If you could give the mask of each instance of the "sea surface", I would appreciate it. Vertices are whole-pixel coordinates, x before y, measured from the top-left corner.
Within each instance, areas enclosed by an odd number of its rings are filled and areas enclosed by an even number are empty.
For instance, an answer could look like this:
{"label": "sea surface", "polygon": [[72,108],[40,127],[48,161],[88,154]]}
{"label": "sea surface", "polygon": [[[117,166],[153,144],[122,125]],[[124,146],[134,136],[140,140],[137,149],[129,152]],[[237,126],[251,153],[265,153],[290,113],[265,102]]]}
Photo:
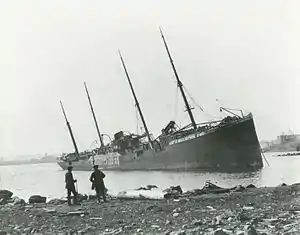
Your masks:
{"label": "sea surface", "polygon": [[[223,187],[232,187],[239,184],[243,185],[247,185],[251,183],[257,186],[276,186],[282,183],[292,184],[300,181],[300,156],[295,156],[277,157],[274,153],[265,154],[269,167],[265,161],[263,170],[254,173],[240,174],[214,173],[192,172],[156,172],[158,171],[146,172],[135,171],[129,172],[115,172],[109,171],[105,172],[106,176],[105,181],[106,186],[111,194],[115,195],[122,191],[129,190],[133,190],[137,188],[151,184],[157,185],[159,188],[164,189],[172,185],[180,185],[184,191],[203,187],[206,181],[209,181]],[[0,189],[7,189],[13,192],[15,196],[23,198],[27,200],[31,195],[38,195],[47,196],[48,199],[55,198],[61,198],[66,196],[64,180],[65,172],[55,163],[45,164],[22,165],[4,166],[0,166]],[[77,185],[79,193],[86,194],[95,194],[91,189],[91,184],[89,181],[90,172],[73,171],[73,175],[78,181]]]}

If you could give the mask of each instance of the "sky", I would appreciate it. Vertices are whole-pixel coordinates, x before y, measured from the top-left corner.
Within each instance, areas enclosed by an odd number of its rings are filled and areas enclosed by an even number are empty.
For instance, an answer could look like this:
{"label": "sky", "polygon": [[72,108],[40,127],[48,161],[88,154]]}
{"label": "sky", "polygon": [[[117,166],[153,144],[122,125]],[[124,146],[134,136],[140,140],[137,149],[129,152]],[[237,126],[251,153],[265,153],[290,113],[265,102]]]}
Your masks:
{"label": "sky", "polygon": [[[155,136],[171,120],[175,120],[179,125],[189,124],[189,119],[176,85],[175,78],[157,27],[162,28],[181,80],[194,101],[189,98],[197,123],[224,116],[219,111],[220,105],[253,113],[257,133],[260,140],[275,139],[277,135],[290,130],[295,133],[300,133],[300,91],[300,28],[299,1],[259,0],[245,1],[235,0],[221,1],[189,0],[183,1],[175,0],[153,1],[129,0],[113,0],[109,1],[97,0],[84,1],[74,0],[26,0],[13,0],[0,2],[0,155],[8,158],[21,154],[51,153],[70,152],[73,148],[60,106],[59,101],[63,102],[78,145],[79,150],[90,149],[97,135],[84,88],[83,82],[87,83],[101,132],[111,136],[121,130],[135,132],[140,124],[132,96],[118,54],[120,48],[149,129]],[[197,104],[203,106],[204,112],[199,111]]]}

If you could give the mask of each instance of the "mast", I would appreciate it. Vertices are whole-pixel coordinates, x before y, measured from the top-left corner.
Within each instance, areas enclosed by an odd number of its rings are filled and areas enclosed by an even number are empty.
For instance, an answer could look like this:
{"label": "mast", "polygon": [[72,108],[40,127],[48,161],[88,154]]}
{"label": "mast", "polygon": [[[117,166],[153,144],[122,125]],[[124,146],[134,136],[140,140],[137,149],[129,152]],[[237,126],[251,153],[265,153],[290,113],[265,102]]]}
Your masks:
{"label": "mast", "polygon": [[137,108],[143,124],[146,134],[150,144],[150,147],[153,148],[152,140],[151,139],[146,123],[142,112],[137,98],[132,84],[128,73],[126,68],[125,63],[122,56],[120,51],[119,50],[119,54],[122,64],[122,65],[124,69],[128,82],[134,98],[135,102]]}
{"label": "mast", "polygon": [[95,124],[98,136],[100,141],[101,147],[104,147],[103,139],[102,139],[99,129],[98,125],[94,111],[91,100],[87,87],[86,82],[84,82],[85,89],[86,91],[90,106],[93,117]]}
{"label": "mast", "polygon": [[71,138],[75,151],[75,152],[77,156],[75,157],[79,158],[79,153],[76,143],[71,127],[66,115],[62,102],[61,100],[60,103],[64,117],[65,117],[66,124],[68,128]]}
{"label": "mast", "polygon": [[178,75],[169,50],[165,39],[162,31],[160,27],[159,29],[164,43],[170,62],[177,81],[177,84],[179,88],[188,113],[193,127],[196,131],[197,127],[197,126],[193,115],[191,109],[189,105],[185,94],[183,89],[183,85]]}

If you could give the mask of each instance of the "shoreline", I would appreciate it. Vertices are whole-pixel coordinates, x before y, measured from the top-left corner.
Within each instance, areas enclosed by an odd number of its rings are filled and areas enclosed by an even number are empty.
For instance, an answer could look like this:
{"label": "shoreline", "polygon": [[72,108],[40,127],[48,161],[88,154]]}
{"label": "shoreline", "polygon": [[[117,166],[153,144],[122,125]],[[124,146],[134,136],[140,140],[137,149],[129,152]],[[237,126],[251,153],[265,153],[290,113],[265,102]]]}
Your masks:
{"label": "shoreline", "polygon": [[250,234],[300,234],[300,228],[300,184],[289,185],[274,187],[249,188],[235,187],[230,189],[214,188],[205,191],[201,189],[181,194],[169,192],[168,199],[129,198],[111,198],[108,203],[97,204],[95,200],[82,200],[81,205],[69,206],[63,201],[57,201],[57,205],[46,203],[26,204],[22,203],[14,205],[10,204],[0,205],[0,234],[71,234],[110,234]]}

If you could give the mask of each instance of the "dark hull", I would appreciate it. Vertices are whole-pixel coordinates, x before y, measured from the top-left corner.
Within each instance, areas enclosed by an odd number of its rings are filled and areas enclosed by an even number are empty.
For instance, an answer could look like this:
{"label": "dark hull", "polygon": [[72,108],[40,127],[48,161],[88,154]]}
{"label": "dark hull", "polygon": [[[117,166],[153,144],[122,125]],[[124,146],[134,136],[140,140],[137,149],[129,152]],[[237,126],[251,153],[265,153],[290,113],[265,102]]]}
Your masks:
{"label": "dark hull", "polygon": [[[179,171],[199,171],[238,172],[255,171],[262,168],[263,164],[260,146],[255,129],[252,116],[237,123],[215,129],[209,133],[203,134],[193,139],[186,140],[181,142],[170,145],[164,147],[164,150],[155,152],[151,150],[146,151],[138,156],[134,153],[128,153],[119,157],[116,161],[110,160],[103,156],[101,161],[96,161],[100,168],[107,170],[160,170],[164,171],[168,170]],[[74,161],[74,170],[77,170],[76,163]],[[87,168],[86,170],[91,170],[91,163]],[[59,164],[64,170],[66,167]],[[79,165],[78,170],[83,170]]]}

